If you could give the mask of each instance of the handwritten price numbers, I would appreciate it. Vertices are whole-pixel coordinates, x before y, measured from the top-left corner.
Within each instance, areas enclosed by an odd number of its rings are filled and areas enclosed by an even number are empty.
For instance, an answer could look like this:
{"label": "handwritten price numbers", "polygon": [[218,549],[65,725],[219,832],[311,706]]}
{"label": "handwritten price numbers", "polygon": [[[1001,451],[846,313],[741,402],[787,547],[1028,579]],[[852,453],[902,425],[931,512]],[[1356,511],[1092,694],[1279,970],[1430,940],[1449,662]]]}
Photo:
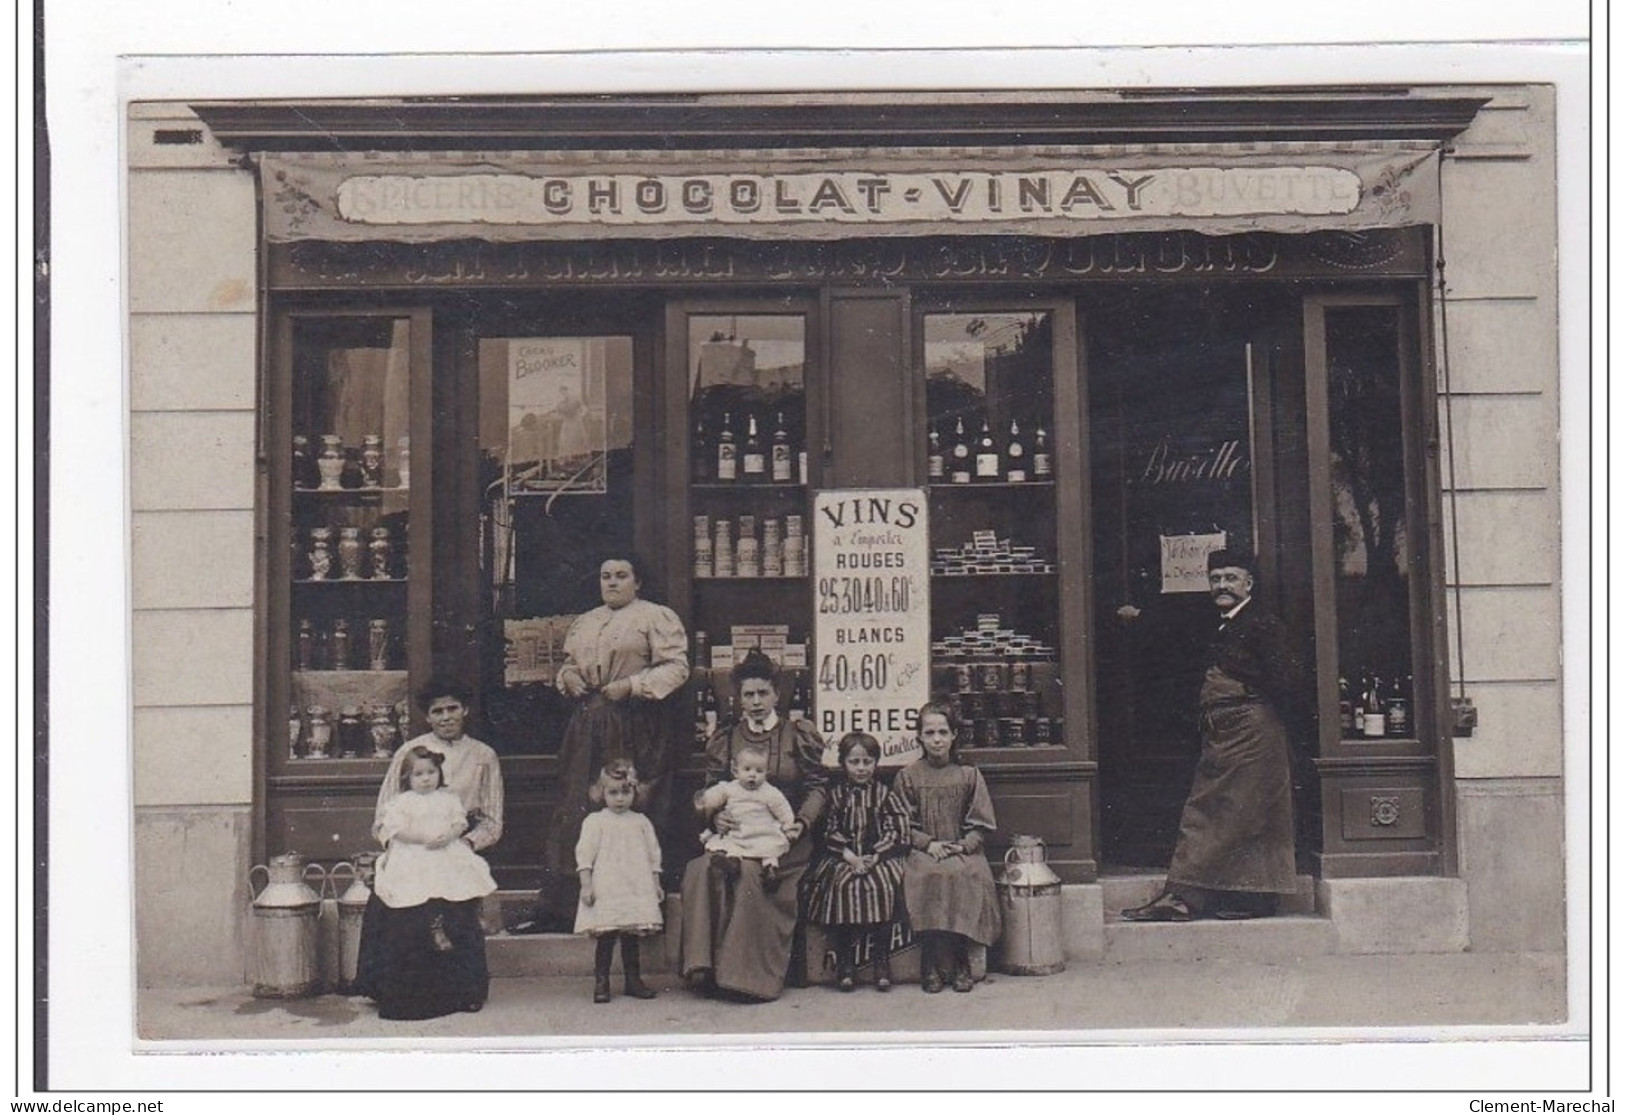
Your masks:
{"label": "handwritten price numbers", "polygon": [[827,654],[821,657],[818,673],[818,688],[824,692],[872,692],[884,690],[887,686],[895,664],[895,656],[890,653],[872,653],[858,656],[855,662],[845,654]]}
{"label": "handwritten price numbers", "polygon": [[870,577],[824,577],[818,579],[819,613],[827,615],[864,615],[909,612],[912,578],[905,576],[874,576]]}

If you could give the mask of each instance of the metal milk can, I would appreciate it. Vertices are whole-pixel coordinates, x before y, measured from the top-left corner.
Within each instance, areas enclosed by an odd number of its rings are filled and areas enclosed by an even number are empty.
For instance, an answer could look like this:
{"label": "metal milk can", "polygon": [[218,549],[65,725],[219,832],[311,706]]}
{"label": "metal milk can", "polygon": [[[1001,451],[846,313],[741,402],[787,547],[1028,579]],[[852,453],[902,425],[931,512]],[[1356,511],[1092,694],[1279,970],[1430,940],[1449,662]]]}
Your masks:
{"label": "metal milk can", "polygon": [[1016,835],[1006,853],[1001,877],[996,884],[1004,921],[999,950],[1001,971],[1018,975],[1047,975],[1065,970],[1063,949],[1061,879],[1046,863],[1046,850],[1042,838]]}
{"label": "metal milk can", "polygon": [[347,872],[351,880],[348,887],[338,894],[338,947],[337,990],[344,994],[354,993],[358,970],[359,951],[365,910],[372,893],[370,886],[378,853],[369,851],[355,854],[350,862],[340,862],[328,873],[336,891],[341,871]]}
{"label": "metal milk can", "polygon": [[318,928],[320,894],[304,881],[311,871],[317,872],[319,886],[327,878],[319,864],[307,864],[296,852],[272,857],[267,865],[256,865],[249,870],[248,883],[253,892],[255,872],[266,872],[265,886],[253,896],[251,926],[251,980],[255,997],[292,998],[313,994],[319,987]]}

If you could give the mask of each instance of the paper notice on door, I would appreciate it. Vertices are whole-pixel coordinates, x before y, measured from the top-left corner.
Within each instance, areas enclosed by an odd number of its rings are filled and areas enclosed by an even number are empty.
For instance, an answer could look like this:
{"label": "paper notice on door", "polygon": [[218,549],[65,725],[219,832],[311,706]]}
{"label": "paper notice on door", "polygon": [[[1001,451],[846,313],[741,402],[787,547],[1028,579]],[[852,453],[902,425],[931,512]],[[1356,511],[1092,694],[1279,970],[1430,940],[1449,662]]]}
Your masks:
{"label": "paper notice on door", "polygon": [[1210,553],[1225,548],[1227,536],[1224,531],[1214,533],[1198,534],[1164,535],[1160,538],[1161,550],[1162,594],[1208,592],[1207,558]]}

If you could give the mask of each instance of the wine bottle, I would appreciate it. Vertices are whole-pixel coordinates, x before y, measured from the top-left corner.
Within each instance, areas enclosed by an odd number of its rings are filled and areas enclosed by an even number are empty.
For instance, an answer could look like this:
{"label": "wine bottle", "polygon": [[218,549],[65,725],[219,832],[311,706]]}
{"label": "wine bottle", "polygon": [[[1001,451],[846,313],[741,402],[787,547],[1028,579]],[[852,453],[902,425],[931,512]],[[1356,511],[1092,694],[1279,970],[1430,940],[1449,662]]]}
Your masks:
{"label": "wine bottle", "polygon": [[691,481],[697,483],[702,483],[710,479],[710,473],[712,465],[711,450],[703,413],[696,416],[691,453]]}
{"label": "wine bottle", "polygon": [[1017,421],[1012,417],[1009,438],[1005,451],[1005,479],[1011,483],[1021,483],[1027,480],[1025,451]]}
{"label": "wine bottle", "polygon": [[808,697],[803,675],[797,671],[791,690],[787,713],[788,719],[793,722],[808,719],[810,713]]}
{"label": "wine bottle", "polygon": [[1339,676],[1338,681],[1338,705],[1340,730],[1343,737],[1347,738],[1355,734],[1354,727],[1354,701],[1351,694],[1349,683],[1346,678]]}
{"label": "wine bottle", "polygon": [[1032,471],[1034,479],[1041,480],[1049,480],[1052,475],[1052,460],[1044,428],[1040,423],[1034,431],[1034,445],[1032,461]]}
{"label": "wine bottle", "polygon": [[989,426],[988,420],[984,418],[983,427],[977,442],[975,458],[975,480],[981,482],[996,481],[1001,479],[1000,456]]}
{"label": "wine bottle", "polygon": [[718,704],[713,686],[703,680],[699,685],[699,691],[697,695],[695,730],[697,745],[703,747],[716,732],[719,720]]}
{"label": "wine bottle", "polygon": [[763,444],[758,433],[755,414],[748,416],[747,431],[742,454],[741,477],[748,482],[762,482],[766,475],[766,460]]}
{"label": "wine bottle", "polygon": [[1386,734],[1391,737],[1407,737],[1412,731],[1411,718],[1413,678],[1408,675],[1401,679],[1396,679],[1385,708],[1386,726]]}
{"label": "wine bottle", "polygon": [[731,427],[731,415],[725,412],[723,416],[722,427],[718,434],[717,445],[716,480],[720,482],[731,482],[736,480],[738,465],[735,437]]}
{"label": "wine bottle", "polygon": [[955,439],[950,451],[950,481],[955,484],[971,483],[971,470],[972,462],[970,449],[965,437],[963,418],[956,419]]}
{"label": "wine bottle", "polygon": [[1364,699],[1363,736],[1368,737],[1382,737],[1386,731],[1386,719],[1384,711],[1383,689],[1380,676],[1373,675]]}
{"label": "wine bottle", "polygon": [[782,410],[777,416],[777,424],[772,436],[771,455],[771,478],[774,483],[789,483],[792,479],[792,455],[789,432],[786,427]]}
{"label": "wine bottle", "polygon": [[1365,683],[1363,678],[1358,686],[1350,686],[1348,693],[1349,703],[1349,715],[1345,737],[1356,737],[1363,734],[1364,704]]}
{"label": "wine bottle", "polygon": [[944,459],[940,436],[933,422],[930,428],[928,439],[927,474],[928,480],[939,482],[944,479],[945,468]]}

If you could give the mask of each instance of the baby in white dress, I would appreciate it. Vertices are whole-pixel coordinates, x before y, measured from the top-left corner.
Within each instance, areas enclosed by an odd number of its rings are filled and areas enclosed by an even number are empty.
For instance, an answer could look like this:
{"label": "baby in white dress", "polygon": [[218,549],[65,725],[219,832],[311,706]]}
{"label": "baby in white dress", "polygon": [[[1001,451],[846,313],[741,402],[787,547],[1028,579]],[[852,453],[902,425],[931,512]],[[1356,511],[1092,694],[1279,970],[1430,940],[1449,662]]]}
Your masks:
{"label": "baby in white dress", "polygon": [[795,815],[786,796],[767,781],[768,756],[763,748],[751,744],[736,749],[731,763],[732,781],[719,783],[700,792],[696,803],[707,812],[714,811],[733,822],[722,831],[708,828],[701,836],[703,845],[719,868],[731,876],[738,875],[742,858],[761,860],[763,882],[770,887],[777,882],[780,857],[789,851],[790,843],[786,830],[795,823]]}
{"label": "baby in white dress", "polygon": [[421,745],[410,752],[401,772],[404,792],[388,803],[376,827],[379,840],[388,846],[376,866],[374,889],[382,903],[395,909],[416,906],[436,898],[460,903],[492,893],[498,888],[486,862],[461,836],[468,828],[467,814],[459,796],[444,785],[442,766],[445,757]]}

